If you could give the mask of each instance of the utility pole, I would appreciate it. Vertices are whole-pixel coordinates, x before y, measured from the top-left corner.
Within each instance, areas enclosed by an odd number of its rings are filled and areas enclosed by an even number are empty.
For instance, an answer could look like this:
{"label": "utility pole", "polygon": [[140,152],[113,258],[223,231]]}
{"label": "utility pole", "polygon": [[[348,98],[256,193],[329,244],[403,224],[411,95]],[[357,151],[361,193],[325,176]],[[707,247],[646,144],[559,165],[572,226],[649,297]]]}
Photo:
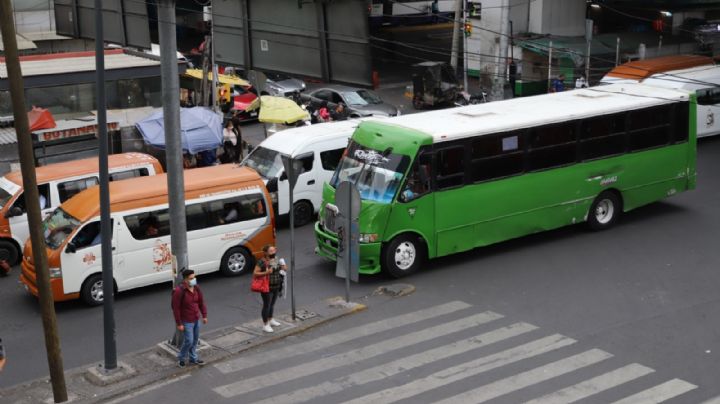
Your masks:
{"label": "utility pole", "polygon": [[[171,241],[174,274],[173,288],[182,282],[182,270],[188,269],[187,238],[187,228],[186,223],[183,166],[183,153],[181,141],[179,93],[179,81],[176,52],[177,52],[176,31],[175,0],[158,0],[158,23],[161,52],[161,71],[163,108],[166,152],[167,178]],[[181,334],[176,330],[173,341],[176,345],[182,342]]]}
{"label": "utility pole", "polygon": [[0,32],[2,36],[16,131],[28,220],[29,224],[39,301],[41,310],[47,356],[54,401],[58,403],[67,401],[67,392],[63,370],[63,363],[49,275],[46,248],[42,232],[41,213],[39,199],[32,144],[29,129],[29,123],[25,107],[24,86],[20,64],[11,4],[9,0],[0,0]]}
{"label": "utility pole", "polygon": [[458,59],[459,49],[459,37],[461,28],[462,16],[463,4],[462,6],[463,0],[455,0],[455,8],[454,21],[452,41],[451,50],[451,58],[450,63],[452,67],[454,73],[457,74]]}
{"label": "utility pole", "polygon": [[548,53],[548,92],[549,92],[552,85],[552,62],[553,46],[553,42],[549,40]]}
{"label": "utility pole", "polygon": [[105,85],[104,40],[102,5],[102,0],[95,0],[94,4],[95,10],[96,89],[96,99],[99,152],[99,175],[101,222],[101,253],[103,288],[104,353],[104,371],[111,371],[117,368],[116,333],[113,304],[114,304],[113,260],[111,247],[112,243],[112,227],[110,213],[108,150],[109,146],[107,128]]}
{"label": "utility pole", "polygon": [[507,55],[509,31],[509,0],[502,0],[501,7],[501,34],[499,40],[499,56],[497,64],[497,73],[494,82],[492,100],[500,100],[504,99],[504,94],[505,78],[507,67]]}
{"label": "utility pole", "polygon": [[[468,52],[467,48],[468,38],[468,34],[464,32],[463,39],[463,87],[464,91],[468,92],[468,77],[467,73],[468,69]],[[462,22],[463,27],[466,27],[467,21],[467,16],[466,3],[467,2],[463,1],[463,12],[462,10],[463,18]]]}

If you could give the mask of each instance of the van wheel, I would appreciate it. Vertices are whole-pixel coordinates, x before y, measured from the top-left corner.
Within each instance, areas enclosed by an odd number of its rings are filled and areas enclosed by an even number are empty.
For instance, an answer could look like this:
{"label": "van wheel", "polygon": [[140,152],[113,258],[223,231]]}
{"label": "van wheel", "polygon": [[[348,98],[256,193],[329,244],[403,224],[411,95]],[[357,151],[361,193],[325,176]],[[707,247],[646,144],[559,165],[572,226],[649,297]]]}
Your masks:
{"label": "van wheel", "polygon": [[615,192],[605,191],[600,194],[594,201],[589,210],[587,222],[591,229],[596,230],[603,230],[609,228],[614,225],[622,211],[622,203],[620,198]]}
{"label": "van wheel", "polygon": [[6,240],[0,240],[0,260],[4,260],[8,262],[12,266],[18,264],[19,252],[13,242]]}
{"label": "van wheel", "polygon": [[87,278],[83,284],[81,291],[81,299],[87,304],[91,306],[97,306],[103,304],[103,295],[104,297],[102,274],[95,274]]}
{"label": "van wheel", "polygon": [[294,221],[295,227],[299,227],[304,225],[308,223],[312,220],[314,211],[312,204],[307,201],[299,201],[294,204]]}
{"label": "van wheel", "polygon": [[407,234],[403,234],[396,237],[388,244],[383,249],[383,269],[391,276],[395,278],[399,278],[410,275],[418,270],[426,258],[426,252],[425,245],[419,237]]}
{"label": "van wheel", "polygon": [[221,264],[220,271],[223,275],[230,276],[237,276],[248,272],[252,264],[252,258],[248,252],[243,247],[233,247],[226,252],[222,259]]}

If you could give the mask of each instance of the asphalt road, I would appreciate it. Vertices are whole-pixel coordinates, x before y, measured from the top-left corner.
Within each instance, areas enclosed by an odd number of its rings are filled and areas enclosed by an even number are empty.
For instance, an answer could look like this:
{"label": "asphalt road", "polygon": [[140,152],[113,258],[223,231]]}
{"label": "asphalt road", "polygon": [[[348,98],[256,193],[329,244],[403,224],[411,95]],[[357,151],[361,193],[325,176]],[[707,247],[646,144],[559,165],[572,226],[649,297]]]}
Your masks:
{"label": "asphalt road", "polygon": [[[580,225],[542,233],[434,261],[408,281],[418,287],[414,295],[317,330],[306,338],[336,332],[353,325],[380,320],[387,317],[458,300],[473,306],[469,313],[493,311],[514,322],[527,322],[548,334],[557,333],[576,340],[583,349],[598,349],[613,355],[612,364],[599,366],[605,372],[634,362],[654,371],[649,382],[643,378],[632,382],[638,391],[674,377],[698,387],[682,396],[681,402],[695,402],[720,394],[716,381],[720,368],[717,356],[720,352],[720,301],[718,297],[720,252],[716,237],[720,224],[720,138],[701,141],[698,152],[698,189],[628,213],[614,229],[599,233],[590,232]],[[38,304],[20,287],[16,270],[10,278],[0,278],[1,335],[10,361],[0,377],[0,388],[47,375],[47,366]],[[166,284],[120,294],[116,306],[117,342],[119,354],[144,348],[170,336],[174,328],[169,308],[170,286]],[[56,305],[66,369],[103,360],[102,330],[102,310],[73,302]],[[259,297],[249,292],[250,277],[229,278],[209,274],[199,279],[209,303],[210,329],[241,323],[260,315]],[[344,292],[344,280],[334,278],[334,266],[314,256],[311,226],[297,230],[296,283],[298,305]],[[579,371],[547,387],[518,392],[508,397],[527,399],[585,380],[594,373]],[[352,295],[359,298],[389,280],[383,276],[364,277],[359,285],[353,285]],[[278,232],[280,255],[289,255],[289,231],[284,227]],[[541,363],[517,364],[497,378],[508,377],[536,367]],[[476,377],[458,383],[457,392],[479,385]],[[337,346],[338,352],[358,348],[364,341]],[[463,318],[458,314],[440,318],[432,325]],[[388,331],[389,338],[405,334],[408,330],[399,328]],[[618,399],[631,393],[622,389],[609,396]],[[448,396],[447,387],[426,397]],[[302,379],[310,383],[323,377],[323,373]],[[280,301],[279,311],[288,311],[289,301]],[[345,399],[368,394],[370,390],[361,390]],[[463,358],[447,359],[447,365],[463,362]],[[428,348],[420,343],[418,352]]]}

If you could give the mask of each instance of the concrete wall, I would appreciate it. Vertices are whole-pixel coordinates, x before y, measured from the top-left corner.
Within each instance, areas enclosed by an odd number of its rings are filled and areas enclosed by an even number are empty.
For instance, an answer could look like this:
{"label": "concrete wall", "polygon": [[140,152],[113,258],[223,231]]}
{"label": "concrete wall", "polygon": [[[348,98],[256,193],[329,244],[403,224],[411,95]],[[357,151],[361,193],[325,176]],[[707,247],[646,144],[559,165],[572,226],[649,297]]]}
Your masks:
{"label": "concrete wall", "polygon": [[581,36],[585,34],[586,0],[535,0],[530,3],[530,16],[529,31],[534,33],[543,34],[549,34],[561,36]]}

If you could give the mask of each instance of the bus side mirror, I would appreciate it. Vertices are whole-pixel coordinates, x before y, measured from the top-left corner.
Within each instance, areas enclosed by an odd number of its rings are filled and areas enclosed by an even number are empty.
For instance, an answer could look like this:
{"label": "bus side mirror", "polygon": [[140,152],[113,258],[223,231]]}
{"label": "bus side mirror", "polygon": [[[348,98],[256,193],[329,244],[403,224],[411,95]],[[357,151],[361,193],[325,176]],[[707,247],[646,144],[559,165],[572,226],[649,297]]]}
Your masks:
{"label": "bus side mirror", "polygon": [[66,247],[65,252],[68,253],[75,253],[77,250],[75,245],[71,243],[69,243]]}
{"label": "bus side mirror", "polygon": [[280,181],[283,181],[288,179],[287,173],[284,171],[279,178]]}
{"label": "bus side mirror", "polygon": [[269,193],[277,192],[278,188],[278,178],[276,177],[271,179],[267,182],[266,187]]}
{"label": "bus side mirror", "polygon": [[23,213],[22,209],[20,207],[14,206],[13,206],[4,214],[5,218],[8,218],[22,215]]}

